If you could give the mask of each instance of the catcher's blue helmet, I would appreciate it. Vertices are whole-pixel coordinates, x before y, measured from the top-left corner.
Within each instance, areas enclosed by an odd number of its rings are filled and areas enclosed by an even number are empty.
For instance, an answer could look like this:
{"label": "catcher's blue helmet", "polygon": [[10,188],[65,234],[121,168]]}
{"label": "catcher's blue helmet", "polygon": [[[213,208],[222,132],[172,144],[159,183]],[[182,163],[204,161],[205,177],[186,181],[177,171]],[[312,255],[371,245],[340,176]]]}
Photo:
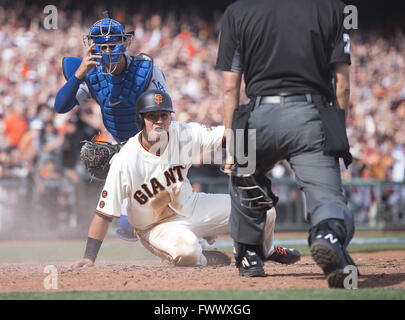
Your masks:
{"label": "catcher's blue helmet", "polygon": [[95,44],[94,49],[94,53],[102,56],[100,69],[99,72],[110,74],[115,71],[118,62],[119,62],[130,43],[130,41],[133,35],[133,32],[125,32],[125,27],[119,22],[113,19],[109,18],[107,10],[104,13],[104,18],[94,23],[90,28],[89,34],[86,36],[88,45]]}

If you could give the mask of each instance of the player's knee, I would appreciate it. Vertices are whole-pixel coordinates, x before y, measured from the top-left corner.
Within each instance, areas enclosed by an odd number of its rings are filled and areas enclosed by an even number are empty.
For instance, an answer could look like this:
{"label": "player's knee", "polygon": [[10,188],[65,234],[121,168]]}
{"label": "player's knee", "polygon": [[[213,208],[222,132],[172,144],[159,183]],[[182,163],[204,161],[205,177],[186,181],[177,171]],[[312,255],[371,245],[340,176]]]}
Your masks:
{"label": "player's knee", "polygon": [[176,266],[194,266],[198,264],[202,250],[200,245],[196,236],[187,236],[182,238],[174,245],[176,246],[175,251],[175,255],[173,259]]}

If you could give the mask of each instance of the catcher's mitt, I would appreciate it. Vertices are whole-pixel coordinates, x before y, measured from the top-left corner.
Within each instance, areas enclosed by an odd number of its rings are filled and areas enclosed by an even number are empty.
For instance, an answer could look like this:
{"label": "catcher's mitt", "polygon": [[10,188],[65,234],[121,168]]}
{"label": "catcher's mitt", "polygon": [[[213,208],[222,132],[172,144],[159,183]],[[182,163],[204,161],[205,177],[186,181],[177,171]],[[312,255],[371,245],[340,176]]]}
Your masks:
{"label": "catcher's mitt", "polygon": [[81,149],[80,153],[80,157],[87,169],[93,177],[100,179],[106,179],[110,166],[110,161],[113,156],[118,153],[121,148],[121,144],[116,144],[114,145],[108,142],[98,141],[84,141],[83,140],[84,144]]}

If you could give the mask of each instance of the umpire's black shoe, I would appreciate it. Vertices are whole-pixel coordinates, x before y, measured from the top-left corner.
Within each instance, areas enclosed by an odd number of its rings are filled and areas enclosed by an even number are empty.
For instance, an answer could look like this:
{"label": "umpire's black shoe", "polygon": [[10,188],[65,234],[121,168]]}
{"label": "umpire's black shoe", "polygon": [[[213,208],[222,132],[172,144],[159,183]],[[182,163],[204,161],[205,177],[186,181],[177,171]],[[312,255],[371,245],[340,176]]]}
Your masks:
{"label": "umpire's black shoe", "polygon": [[265,277],[266,275],[264,271],[262,259],[258,256],[256,252],[248,250],[246,250],[239,265],[239,275],[241,276],[252,277]]}
{"label": "umpire's black shoe", "polygon": [[322,269],[327,279],[329,287],[334,288],[344,288],[344,280],[348,274],[344,274],[344,268],[349,265],[355,266],[354,262],[347,251],[342,244],[346,235],[343,225],[344,224],[335,219],[330,219],[314,227],[311,231],[309,238],[311,255],[315,261]]}
{"label": "umpire's black shoe", "polygon": [[291,248],[284,248],[276,246],[274,246],[274,250],[272,254],[268,257],[267,256],[266,261],[271,261],[283,264],[293,264],[299,261],[301,257],[301,255],[299,251]]}

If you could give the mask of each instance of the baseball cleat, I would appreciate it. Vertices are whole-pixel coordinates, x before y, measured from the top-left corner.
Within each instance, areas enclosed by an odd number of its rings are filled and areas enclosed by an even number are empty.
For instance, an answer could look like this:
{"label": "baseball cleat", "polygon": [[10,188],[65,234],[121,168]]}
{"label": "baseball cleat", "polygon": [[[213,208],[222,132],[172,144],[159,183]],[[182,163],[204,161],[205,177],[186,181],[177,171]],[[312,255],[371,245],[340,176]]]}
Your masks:
{"label": "baseball cleat", "polygon": [[129,232],[126,230],[119,228],[118,228],[115,233],[115,235],[119,238],[123,240],[130,241],[137,241],[139,240],[135,233],[136,232]]}
{"label": "baseball cleat", "polygon": [[274,246],[274,250],[272,254],[265,260],[267,261],[271,261],[283,264],[293,264],[299,261],[301,256],[300,252],[294,249],[288,248],[284,248],[276,246]]}
{"label": "baseball cleat", "polygon": [[239,266],[239,274],[240,276],[251,277],[266,277],[263,266],[263,262],[261,258],[254,251],[246,250],[246,251],[243,257]]}
{"label": "baseball cleat", "polygon": [[320,266],[327,278],[328,284],[330,288],[344,288],[344,279],[348,275],[344,273],[344,268],[349,265],[355,266],[354,262],[335,234],[331,231],[327,230],[322,231],[317,234],[312,242],[310,249],[311,254],[318,266]]}
{"label": "baseball cleat", "polygon": [[121,215],[118,220],[118,228],[115,233],[118,238],[128,241],[137,241],[138,239],[134,228],[130,223],[127,215]]}
{"label": "baseball cleat", "polygon": [[230,256],[229,257],[226,253],[216,250],[203,250],[202,253],[206,258],[207,260],[207,266],[227,265],[230,265],[232,260]]}

